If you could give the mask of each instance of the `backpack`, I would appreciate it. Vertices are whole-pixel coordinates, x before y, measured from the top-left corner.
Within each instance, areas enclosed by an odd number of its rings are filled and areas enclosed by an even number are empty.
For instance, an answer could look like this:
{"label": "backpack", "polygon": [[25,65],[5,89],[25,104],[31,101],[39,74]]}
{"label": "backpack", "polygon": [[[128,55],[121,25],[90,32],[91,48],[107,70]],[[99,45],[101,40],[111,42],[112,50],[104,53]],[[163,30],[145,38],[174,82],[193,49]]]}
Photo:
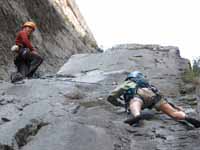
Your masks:
{"label": "backpack", "polygon": [[[145,102],[151,104],[148,108],[152,108],[154,104],[154,100],[153,102],[153,104],[151,100],[159,96],[160,98],[160,93],[158,89],[154,86],[149,84],[146,80],[140,80],[132,79],[128,79],[131,81],[135,83],[136,83],[136,84],[135,88],[131,88],[131,87],[124,91],[123,96],[123,98],[125,102],[125,108],[126,112],[130,111],[128,109],[130,101],[135,95],[137,95]],[[156,100],[155,102],[157,102]]]}

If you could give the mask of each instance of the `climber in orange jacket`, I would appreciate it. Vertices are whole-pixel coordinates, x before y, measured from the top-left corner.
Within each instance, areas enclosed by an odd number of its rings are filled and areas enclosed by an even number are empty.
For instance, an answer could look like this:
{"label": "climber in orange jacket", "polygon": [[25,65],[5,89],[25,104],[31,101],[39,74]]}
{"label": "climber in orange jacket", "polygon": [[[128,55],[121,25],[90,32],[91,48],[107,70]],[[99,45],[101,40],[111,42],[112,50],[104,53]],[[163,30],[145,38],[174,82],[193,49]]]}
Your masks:
{"label": "climber in orange jacket", "polygon": [[33,33],[36,28],[36,24],[33,22],[25,22],[22,27],[21,31],[18,32],[15,43],[18,46],[17,55],[14,60],[14,64],[15,64],[17,68],[17,72],[20,73],[21,77],[15,78],[16,77],[11,77],[11,81],[14,82],[20,80],[21,80],[26,77],[29,78],[31,78],[37,69],[41,64],[43,61],[42,57],[40,56],[39,55],[35,48],[33,47],[31,42],[30,39],[31,34]]}

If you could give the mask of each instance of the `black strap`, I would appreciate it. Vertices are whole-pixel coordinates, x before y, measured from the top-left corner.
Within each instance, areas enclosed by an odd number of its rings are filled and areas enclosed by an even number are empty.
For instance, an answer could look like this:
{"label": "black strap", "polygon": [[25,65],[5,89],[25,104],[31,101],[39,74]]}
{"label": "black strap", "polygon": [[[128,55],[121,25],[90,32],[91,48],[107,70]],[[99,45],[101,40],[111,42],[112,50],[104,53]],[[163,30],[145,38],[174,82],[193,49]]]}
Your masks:
{"label": "black strap", "polygon": [[128,110],[131,99],[135,96],[137,89],[137,85],[136,88],[130,88],[124,92],[123,97],[123,98],[125,102],[125,111],[128,112],[130,111]]}

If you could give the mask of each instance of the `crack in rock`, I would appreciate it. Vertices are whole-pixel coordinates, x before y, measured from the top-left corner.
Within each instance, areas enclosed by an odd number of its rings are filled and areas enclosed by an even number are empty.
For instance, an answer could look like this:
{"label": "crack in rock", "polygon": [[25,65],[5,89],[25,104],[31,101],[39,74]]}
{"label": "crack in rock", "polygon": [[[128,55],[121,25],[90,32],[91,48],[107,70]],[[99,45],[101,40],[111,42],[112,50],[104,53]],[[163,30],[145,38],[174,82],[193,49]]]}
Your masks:
{"label": "crack in rock", "polygon": [[42,127],[48,125],[48,123],[43,122],[40,120],[33,119],[32,121],[31,119],[31,123],[26,125],[26,126],[18,131],[15,135],[15,139],[19,148],[21,148],[21,147],[26,145],[29,141],[30,142],[31,137],[35,136],[39,131]]}
{"label": "crack in rock", "polygon": [[15,97],[11,96],[0,96],[0,105],[5,105],[9,104],[13,103],[11,104],[17,104],[15,103],[21,101]]}
{"label": "crack in rock", "polygon": [[1,145],[0,143],[0,150],[15,150],[13,148],[7,145]]}

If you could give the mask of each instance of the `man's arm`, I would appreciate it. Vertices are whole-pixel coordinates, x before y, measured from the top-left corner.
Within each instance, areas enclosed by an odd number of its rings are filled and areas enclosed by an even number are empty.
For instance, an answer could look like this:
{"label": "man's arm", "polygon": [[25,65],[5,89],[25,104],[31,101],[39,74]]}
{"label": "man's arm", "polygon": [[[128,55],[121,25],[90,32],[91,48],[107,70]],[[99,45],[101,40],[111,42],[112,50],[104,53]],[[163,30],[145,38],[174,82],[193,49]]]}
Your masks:
{"label": "man's arm", "polygon": [[27,33],[22,31],[21,33],[20,31],[20,35],[22,39],[23,45],[30,49],[31,51],[35,51],[35,50],[32,45],[28,37]]}
{"label": "man's arm", "polygon": [[107,99],[109,102],[115,106],[124,106],[124,103],[123,105],[120,101],[116,100],[121,97],[119,96],[122,96],[125,92],[127,90],[130,88],[132,88],[136,87],[136,84],[134,82],[130,81],[125,81],[125,82],[121,84],[121,85],[114,89],[108,97]]}

